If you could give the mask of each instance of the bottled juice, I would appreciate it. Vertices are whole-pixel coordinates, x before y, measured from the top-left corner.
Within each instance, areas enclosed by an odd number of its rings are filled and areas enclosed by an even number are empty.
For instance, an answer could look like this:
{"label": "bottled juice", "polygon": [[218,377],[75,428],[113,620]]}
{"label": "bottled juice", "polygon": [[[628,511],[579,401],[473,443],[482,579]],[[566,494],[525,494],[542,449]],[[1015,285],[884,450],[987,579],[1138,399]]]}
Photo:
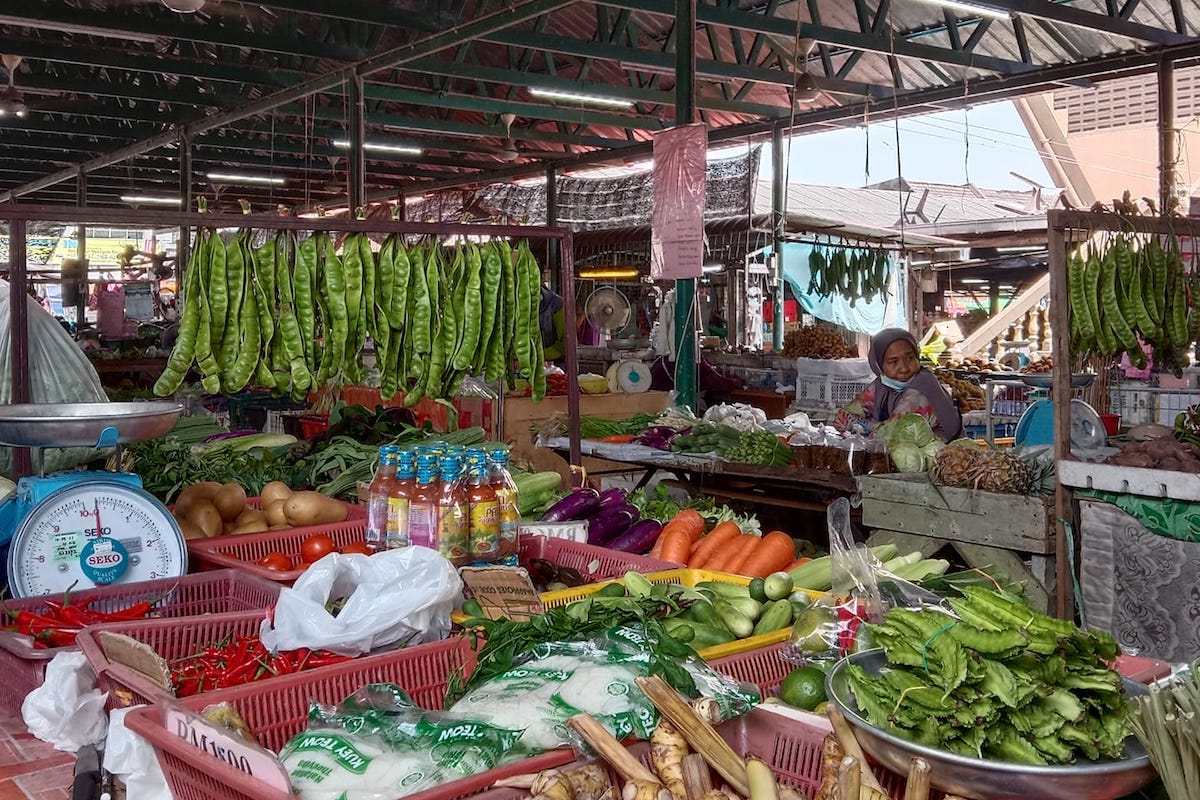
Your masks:
{"label": "bottled juice", "polygon": [[492,450],[489,462],[489,482],[497,497],[499,517],[499,536],[496,560],[515,565],[519,550],[518,527],[520,516],[518,508],[518,494],[516,486],[508,469],[508,452],[502,449]]}
{"label": "bottled juice", "polygon": [[394,446],[387,445],[379,449],[379,464],[368,490],[367,519],[365,537],[367,547],[373,552],[385,549],[387,545],[389,498],[396,479],[396,450]]}
{"label": "bottled juice", "polygon": [[416,483],[416,454],[410,450],[400,450],[396,457],[398,462],[396,476],[389,498],[386,548],[393,549],[409,546],[409,495]]}
{"label": "bottled juice", "polygon": [[470,554],[472,561],[485,563],[494,561],[499,550],[500,530],[500,506],[495,490],[490,486],[487,457],[485,451],[471,451],[469,465],[469,486],[468,490],[469,512],[469,532]]}
{"label": "bottled juice", "polygon": [[437,459],[430,455],[423,455],[416,460],[416,483],[409,492],[408,540],[410,545],[427,547],[435,550],[439,550],[438,531],[438,504]]}
{"label": "bottled juice", "polygon": [[441,460],[441,481],[437,496],[437,548],[441,554],[457,566],[467,563],[470,557],[469,540],[469,502],[465,483],[462,479],[461,461],[447,456]]}

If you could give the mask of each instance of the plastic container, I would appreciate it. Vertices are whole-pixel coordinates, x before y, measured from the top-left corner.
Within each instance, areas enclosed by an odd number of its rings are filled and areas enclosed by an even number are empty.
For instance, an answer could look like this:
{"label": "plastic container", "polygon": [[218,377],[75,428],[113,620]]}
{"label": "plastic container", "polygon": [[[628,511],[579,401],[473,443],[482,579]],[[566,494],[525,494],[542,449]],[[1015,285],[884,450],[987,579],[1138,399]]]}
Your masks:
{"label": "plastic container", "polygon": [[710,660],[710,666],[718,672],[741,682],[752,684],[758,687],[764,698],[779,696],[782,679],[799,665],[785,661],[782,657],[783,650],[786,645],[786,640],[769,646]]}
{"label": "plastic container", "polygon": [[1112,413],[1099,415],[1108,436],[1116,436],[1120,432],[1121,418],[1120,414],[1113,414]]}
{"label": "plastic container", "polygon": [[[373,657],[271,680],[270,684],[252,684],[179,700],[184,707],[197,711],[217,702],[231,702],[264,747],[276,752],[294,735],[304,729],[311,700],[334,704],[369,682],[393,682],[403,687],[418,705],[428,709],[442,709],[449,677],[456,673],[469,675],[476,661],[467,639],[456,637],[445,641],[399,651],[386,657]],[[134,709],[126,717],[127,726],[152,744],[175,800],[294,800],[292,795],[279,792],[184,741],[164,727],[161,704]],[[573,752],[562,748],[408,796],[409,800],[453,800],[479,793],[499,778],[568,764],[576,759]]]}
{"label": "plastic container", "polygon": [[196,569],[237,569],[267,580],[291,584],[303,573],[304,568],[283,571],[271,570],[258,566],[257,562],[269,553],[278,551],[288,555],[296,565],[300,563],[301,545],[305,538],[316,533],[324,533],[331,537],[335,545],[339,549],[353,542],[365,541],[366,517],[362,507],[348,504],[351,510],[351,518],[341,523],[303,527],[276,531],[188,540],[189,559]]}
{"label": "plastic container", "polygon": [[[223,614],[264,609],[274,603],[279,594],[279,585],[235,570],[222,570],[173,578],[76,591],[79,597],[97,597],[91,607],[100,612],[114,612],[140,602],[161,599],[153,613],[158,617],[175,618],[203,614]],[[26,695],[43,682],[46,664],[57,653],[80,648],[73,647],[33,649],[28,638],[12,632],[0,632],[0,671],[6,678],[0,682],[0,709],[17,715]],[[47,600],[62,601],[63,594],[5,601],[12,611],[26,610],[35,613],[48,612]]]}
{"label": "plastic container", "polygon": [[304,414],[297,419],[300,432],[300,438],[310,440],[329,430],[329,414]]}

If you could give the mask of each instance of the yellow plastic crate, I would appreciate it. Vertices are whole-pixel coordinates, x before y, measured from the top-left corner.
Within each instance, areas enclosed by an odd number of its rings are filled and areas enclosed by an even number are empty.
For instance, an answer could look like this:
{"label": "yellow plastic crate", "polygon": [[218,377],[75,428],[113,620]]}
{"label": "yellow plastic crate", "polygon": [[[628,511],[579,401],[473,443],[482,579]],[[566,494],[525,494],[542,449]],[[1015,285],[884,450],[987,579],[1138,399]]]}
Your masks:
{"label": "yellow plastic crate", "polygon": [[[649,582],[659,584],[675,584],[693,588],[700,583],[708,581],[722,582],[745,586],[750,585],[751,579],[744,576],[698,569],[676,569],[643,574]],[[789,638],[791,630],[789,626],[777,631],[737,640],[697,651],[700,656],[707,661],[745,652],[785,641]],[[541,594],[543,605],[547,608],[562,606],[590,596],[611,583],[622,583],[620,579]],[[820,593],[805,590],[812,600],[819,597]]]}

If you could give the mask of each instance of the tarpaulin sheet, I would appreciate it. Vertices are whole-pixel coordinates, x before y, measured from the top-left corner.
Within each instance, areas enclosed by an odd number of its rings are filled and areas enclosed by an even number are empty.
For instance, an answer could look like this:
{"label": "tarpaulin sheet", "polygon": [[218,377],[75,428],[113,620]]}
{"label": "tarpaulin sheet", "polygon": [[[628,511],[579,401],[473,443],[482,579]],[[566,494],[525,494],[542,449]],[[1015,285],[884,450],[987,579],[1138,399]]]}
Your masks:
{"label": "tarpaulin sheet", "polygon": [[[825,297],[808,292],[811,276],[808,259],[815,246],[806,243],[784,242],[784,277],[805,312],[819,319],[839,325],[860,333],[872,335],[888,327],[905,327],[903,291],[897,292],[899,280],[894,259],[889,258],[889,271],[893,276],[891,285],[893,293],[898,293],[889,316],[886,298],[878,297],[869,302],[860,298],[852,305],[848,299],[836,294]],[[764,250],[764,258],[768,257],[771,251],[770,246]]]}

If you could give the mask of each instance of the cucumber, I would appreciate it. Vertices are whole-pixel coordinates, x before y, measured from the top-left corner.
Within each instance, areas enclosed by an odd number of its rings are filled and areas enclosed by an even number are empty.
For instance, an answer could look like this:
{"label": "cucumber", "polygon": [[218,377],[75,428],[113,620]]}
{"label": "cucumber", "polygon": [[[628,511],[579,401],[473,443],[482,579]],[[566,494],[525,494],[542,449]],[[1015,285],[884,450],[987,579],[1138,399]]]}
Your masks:
{"label": "cucumber", "polygon": [[725,627],[716,611],[712,603],[705,601],[699,601],[689,606],[684,615],[690,620],[714,627]]}
{"label": "cucumber", "polygon": [[696,585],[695,589],[708,591],[717,597],[723,597],[746,598],[750,597],[749,586],[719,581],[702,581]]}
{"label": "cucumber", "polygon": [[718,600],[715,604],[716,612],[724,624],[733,635],[740,639],[752,635],[754,628],[754,621],[739,610],[727,600]]}
{"label": "cucumber", "polygon": [[753,622],[757,620],[763,611],[764,604],[757,601],[752,598],[747,597],[745,598],[721,598],[740,613],[748,618]]}
{"label": "cucumber", "polygon": [[792,625],[793,613],[791,603],[786,599],[779,599],[768,604],[754,627],[752,632],[755,636],[773,632]]}
{"label": "cucumber", "polygon": [[790,574],[786,572],[775,572],[768,576],[764,582],[764,590],[767,600],[776,601],[787,598],[793,592],[794,584]]}
{"label": "cucumber", "polygon": [[751,581],[748,588],[750,597],[755,600],[761,603],[765,603],[769,599],[765,589],[765,579],[758,577],[754,577]]}
{"label": "cucumber", "polygon": [[695,628],[685,620],[677,619],[666,619],[663,623],[664,627],[669,634],[676,639],[686,642],[692,642],[695,637]]}
{"label": "cucumber", "polygon": [[693,638],[689,643],[695,650],[700,650],[734,641],[735,637],[726,629],[698,623],[690,624],[693,631]]}

